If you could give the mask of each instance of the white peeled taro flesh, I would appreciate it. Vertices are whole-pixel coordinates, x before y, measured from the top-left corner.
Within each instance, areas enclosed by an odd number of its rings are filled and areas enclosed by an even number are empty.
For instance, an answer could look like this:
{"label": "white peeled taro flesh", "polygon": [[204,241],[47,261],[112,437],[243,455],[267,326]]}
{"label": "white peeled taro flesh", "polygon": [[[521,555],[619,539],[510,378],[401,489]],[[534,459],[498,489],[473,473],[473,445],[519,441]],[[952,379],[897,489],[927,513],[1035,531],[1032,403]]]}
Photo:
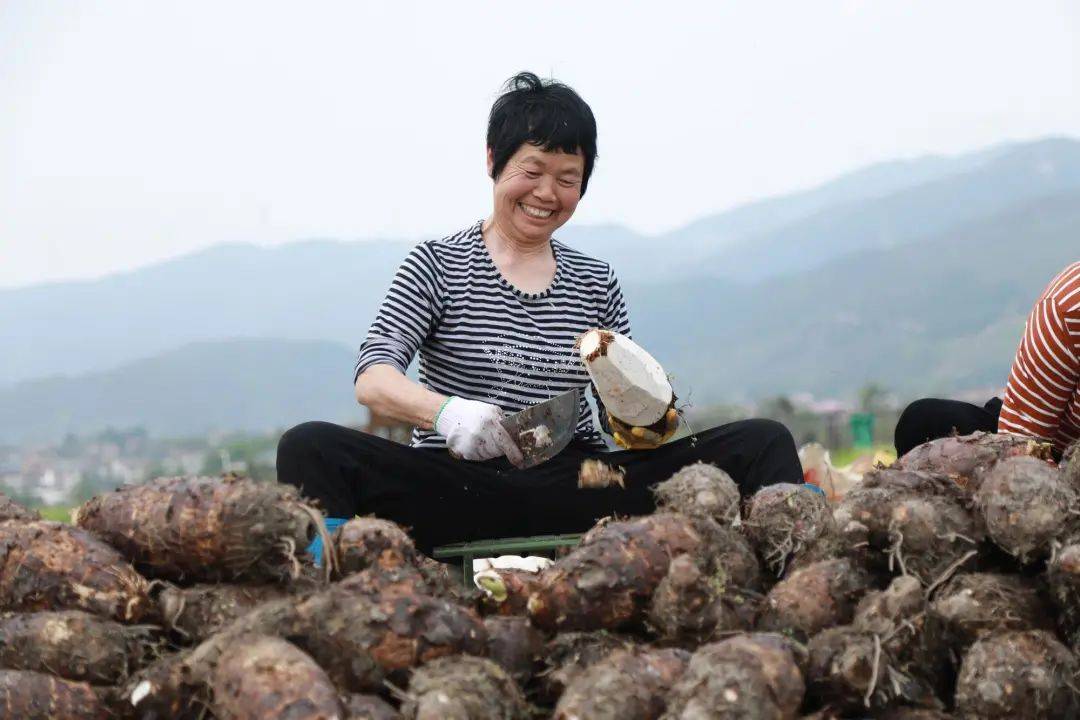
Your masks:
{"label": "white peeled taro flesh", "polygon": [[671,406],[673,390],[662,367],[651,355],[627,337],[607,330],[594,329],[585,333],[579,340],[579,353],[607,411],[624,423],[631,426],[649,426],[660,420]]}

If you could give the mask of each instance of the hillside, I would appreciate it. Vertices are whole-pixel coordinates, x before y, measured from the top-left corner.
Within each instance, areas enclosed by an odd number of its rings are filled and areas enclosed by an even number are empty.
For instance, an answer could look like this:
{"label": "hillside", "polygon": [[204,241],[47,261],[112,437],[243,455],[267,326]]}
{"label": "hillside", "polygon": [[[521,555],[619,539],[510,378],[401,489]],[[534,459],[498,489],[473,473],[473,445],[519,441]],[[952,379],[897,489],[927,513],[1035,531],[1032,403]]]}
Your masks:
{"label": "hillside", "polygon": [[152,435],[168,437],[199,436],[215,431],[267,431],[314,419],[360,422],[364,413],[353,399],[350,380],[354,353],[347,347],[326,342],[299,342],[275,340],[234,340],[191,344],[163,354],[126,364],[109,371],[74,377],[58,377],[26,382],[0,392],[0,442],[13,443],[59,439],[69,432],[83,435],[109,428],[145,427]]}

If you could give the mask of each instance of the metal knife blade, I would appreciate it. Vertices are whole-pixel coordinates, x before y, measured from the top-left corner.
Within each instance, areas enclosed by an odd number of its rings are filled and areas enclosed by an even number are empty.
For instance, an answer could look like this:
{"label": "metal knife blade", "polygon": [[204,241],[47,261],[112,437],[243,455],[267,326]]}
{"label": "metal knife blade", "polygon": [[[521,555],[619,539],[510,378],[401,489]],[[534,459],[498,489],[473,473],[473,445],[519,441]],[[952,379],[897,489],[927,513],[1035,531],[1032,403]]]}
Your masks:
{"label": "metal knife blade", "polygon": [[522,467],[526,468],[535,466],[552,458],[564,449],[573,437],[577,422],[580,394],[578,387],[547,400],[510,415],[502,420],[502,425],[521,449],[524,459]]}

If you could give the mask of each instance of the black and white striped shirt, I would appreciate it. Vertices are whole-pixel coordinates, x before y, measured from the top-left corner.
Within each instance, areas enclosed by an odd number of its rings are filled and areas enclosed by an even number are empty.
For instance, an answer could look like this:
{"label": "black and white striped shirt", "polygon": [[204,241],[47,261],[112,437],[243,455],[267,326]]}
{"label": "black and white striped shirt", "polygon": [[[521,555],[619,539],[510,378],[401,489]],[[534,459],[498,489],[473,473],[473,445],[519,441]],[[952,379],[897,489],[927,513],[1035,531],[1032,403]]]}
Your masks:
{"label": "black and white striped shirt", "polygon": [[[589,386],[590,379],[573,346],[578,335],[595,326],[630,335],[628,312],[617,280],[608,263],[596,260],[553,239],[551,243],[556,263],[555,277],[546,291],[526,294],[513,287],[499,272],[482,240],[482,221],[447,238],[419,243],[401,265],[359,351],[353,379],[373,364],[388,364],[404,372],[419,350],[419,383],[436,392],[494,404],[506,412],[514,412],[575,387]],[[583,391],[574,438],[604,448]],[[415,429],[411,444],[422,447],[445,447],[445,439],[433,431]]]}

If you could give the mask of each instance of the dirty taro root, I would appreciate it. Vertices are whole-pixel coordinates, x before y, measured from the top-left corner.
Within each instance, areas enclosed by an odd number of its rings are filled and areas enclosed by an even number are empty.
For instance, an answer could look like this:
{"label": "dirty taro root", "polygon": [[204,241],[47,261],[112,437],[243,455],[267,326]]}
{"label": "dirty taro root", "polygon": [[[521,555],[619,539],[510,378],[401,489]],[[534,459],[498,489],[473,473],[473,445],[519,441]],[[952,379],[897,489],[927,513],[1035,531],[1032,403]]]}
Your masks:
{"label": "dirty taro root", "polygon": [[1043,630],[1003,632],[982,638],[974,643],[963,658],[957,682],[955,700],[957,716],[966,720],[1044,720],[1050,718],[1074,718],[1080,712],[1075,684],[1077,665],[1074,655],[1050,634]]}
{"label": "dirty taro root", "polygon": [[739,520],[741,496],[738,487],[727,473],[714,465],[699,462],[684,467],[667,480],[654,486],[653,491],[658,508],[692,517],[710,518],[722,524],[730,524]]}
{"label": "dirty taro root", "polygon": [[450,656],[437,659],[417,669],[412,675],[401,711],[405,720],[525,720],[528,716],[528,707],[521,691],[511,677],[497,664],[485,658],[465,656]]}
{"label": "dirty taro root", "polygon": [[263,636],[240,636],[221,656],[212,678],[212,709],[217,720],[261,720],[265,718],[289,718],[293,720],[320,720],[343,717],[343,711],[336,690],[324,671],[309,656],[285,640]]}
{"label": "dirty taro root", "polygon": [[123,681],[133,671],[152,660],[158,644],[147,627],[131,627],[104,618],[79,611],[47,611],[43,612],[10,614],[0,618],[0,667],[5,668],[47,672],[70,680],[83,681],[98,685],[112,685]]}
{"label": "dirty taro root", "polygon": [[409,669],[438,657],[456,653],[483,654],[486,649],[486,631],[477,614],[458,605],[419,594],[368,595],[335,585],[299,601],[292,598],[265,602],[195,648],[148,668],[129,683],[127,695],[142,714],[152,717],[178,717],[200,702],[223,652],[236,642],[239,635],[256,634],[286,637],[314,659],[324,669],[338,688],[352,692],[371,692],[381,688],[385,679],[401,684]]}
{"label": "dirty taro root", "polygon": [[103,700],[89,684],[61,679],[50,674],[19,670],[0,670],[0,718],[15,720],[109,720],[112,716]]}
{"label": "dirty taro root", "polygon": [[1080,538],[1072,537],[1064,542],[1063,546],[1054,553],[1047,566],[1046,578],[1050,597],[1058,612],[1057,618],[1060,630],[1074,648],[1080,647]]}
{"label": "dirty taro root", "polygon": [[694,652],[685,670],[668,695],[664,720],[795,720],[803,700],[805,689],[804,680],[796,659],[797,646],[780,636],[760,633],[737,636],[720,642],[704,645]]}
{"label": "dirty taro root", "polygon": [[790,557],[797,554],[827,533],[832,532],[833,522],[831,510],[823,495],[808,489],[805,485],[781,483],[763,487],[747,501],[747,515],[742,527],[762,559],[777,576],[781,575]]}
{"label": "dirty taro root", "polygon": [[481,572],[476,578],[483,590],[480,605],[482,614],[513,615],[524,615],[529,598],[540,584],[540,573],[517,569],[497,569],[493,568]]}
{"label": "dirty taro root", "polygon": [[1030,456],[1050,461],[1052,454],[1052,444],[1017,435],[976,432],[969,435],[947,437],[927,442],[914,448],[897,460],[893,467],[897,469],[930,472],[949,476],[962,488],[974,493],[979,483],[981,470],[1005,458],[1019,456]]}
{"label": "dirty taro root", "polygon": [[483,620],[487,636],[487,649],[486,656],[500,665],[522,686],[531,679],[545,654],[545,644],[543,636],[531,625],[527,618],[516,616],[491,616]]}
{"label": "dirty taro root", "polygon": [[1030,457],[1013,457],[999,462],[986,473],[975,498],[984,519],[988,536],[1001,548],[1023,562],[1035,561],[1048,556],[1054,540],[1076,526],[1076,507],[1079,496],[1077,489],[1070,486],[1057,468],[1039,459]]}
{"label": "dirty taro root", "polygon": [[709,640],[718,632],[751,629],[758,607],[757,594],[731,584],[723,574],[708,573],[691,555],[679,555],[671,561],[668,572],[653,594],[647,614],[647,623],[657,637],[670,642],[696,645]]}
{"label": "dirty taro root", "polygon": [[283,580],[300,576],[299,556],[322,524],[317,512],[300,501],[293,487],[230,476],[221,478],[199,477],[160,478],[142,485],[127,487],[92,499],[72,513],[75,523],[111,543],[149,576],[170,580],[196,582]]}
{"label": "dirty taro root", "polygon": [[868,472],[862,482],[844,498],[834,512],[834,520],[852,555],[866,562],[870,567],[895,573],[916,575],[925,586],[935,583],[948,571],[954,571],[964,564],[973,561],[984,536],[982,526],[967,509],[962,491],[945,476],[887,468]]}
{"label": "dirty taro root", "polygon": [[200,642],[249,611],[262,602],[288,596],[288,591],[276,585],[199,584],[189,587],[168,586],[158,594],[157,599],[161,619],[165,626],[176,632],[189,642]]}
{"label": "dirty taro root", "polygon": [[542,660],[544,669],[536,675],[540,682],[539,695],[542,700],[554,702],[573,681],[576,677],[588,667],[618,650],[625,650],[635,647],[636,643],[631,637],[601,630],[589,632],[568,632],[558,634],[547,643]]}
{"label": "dirty taro root", "polygon": [[929,607],[931,616],[945,637],[949,646],[961,653],[980,637],[1006,630],[1051,629],[1052,615],[1033,584],[1022,576],[991,573],[963,573],[955,576],[935,593]]}
{"label": "dirty taro root", "polygon": [[15,501],[3,493],[0,493],[0,521],[9,520],[41,520],[40,514],[36,511],[30,510]]}
{"label": "dirty taro root", "polygon": [[333,533],[333,538],[337,553],[339,572],[343,575],[361,571],[373,566],[382,569],[391,569],[416,563],[417,555],[414,543],[405,531],[394,522],[371,517],[357,517],[347,521]]}
{"label": "dirty taro root", "polygon": [[701,545],[702,539],[683,515],[663,513],[620,522],[609,522],[597,531],[591,531],[579,546],[541,573],[538,586],[529,599],[527,609],[533,623],[543,630],[565,630],[612,629],[640,621],[653,591],[667,572],[671,558],[678,554],[693,551]]}
{"label": "dirty taro root", "polygon": [[874,579],[868,572],[845,557],[816,563],[796,571],[773,587],[765,598],[757,626],[761,630],[791,633],[794,637],[803,641],[825,628],[850,622],[859,599],[871,588]]}
{"label": "dirty taro root", "polygon": [[378,696],[367,694],[351,694],[343,698],[342,704],[345,712],[343,720],[400,720],[401,716],[394,707]]}
{"label": "dirty taro root", "polygon": [[117,551],[83,531],[56,522],[11,520],[0,523],[0,607],[10,610],[78,609],[124,622],[137,622],[151,615],[152,603],[147,595],[148,582],[133,569]]}
{"label": "dirty taro root", "polygon": [[553,715],[554,720],[656,720],[664,711],[666,694],[685,669],[689,656],[686,651],[675,649],[638,649],[616,651],[582,671],[567,688],[559,700]]}

